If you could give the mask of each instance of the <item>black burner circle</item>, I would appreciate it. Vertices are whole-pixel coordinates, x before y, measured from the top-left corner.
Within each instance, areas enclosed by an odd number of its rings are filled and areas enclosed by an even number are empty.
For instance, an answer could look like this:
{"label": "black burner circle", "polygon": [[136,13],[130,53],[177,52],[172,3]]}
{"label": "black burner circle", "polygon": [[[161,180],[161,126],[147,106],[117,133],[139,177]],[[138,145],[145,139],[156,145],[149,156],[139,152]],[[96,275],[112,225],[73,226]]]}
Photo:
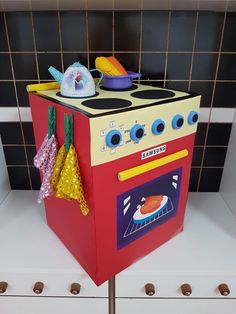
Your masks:
{"label": "black burner circle", "polygon": [[128,107],[132,105],[132,102],[129,101],[124,99],[116,98],[104,98],[102,99],[91,99],[83,101],[82,104],[83,105],[86,107],[94,109],[115,109],[124,108]]}
{"label": "black burner circle", "polygon": [[176,96],[175,95],[175,93],[171,91],[165,90],[157,90],[151,89],[149,90],[139,91],[132,93],[131,92],[131,96],[135,98],[146,99],[162,99],[172,97]]}
{"label": "black burner circle", "polygon": [[100,86],[100,89],[107,91],[117,92],[130,91],[135,90],[139,87],[138,86],[133,84],[131,87],[123,89],[116,90],[114,89],[110,89],[103,86]]}

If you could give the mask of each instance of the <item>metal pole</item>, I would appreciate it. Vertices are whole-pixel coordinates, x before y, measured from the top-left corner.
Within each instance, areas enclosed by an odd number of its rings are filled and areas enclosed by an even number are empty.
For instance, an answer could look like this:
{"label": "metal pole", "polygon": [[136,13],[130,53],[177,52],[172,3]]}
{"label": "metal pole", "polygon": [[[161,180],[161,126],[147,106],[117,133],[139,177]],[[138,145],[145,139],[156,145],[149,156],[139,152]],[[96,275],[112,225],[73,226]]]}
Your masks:
{"label": "metal pole", "polygon": [[111,314],[115,314],[115,276],[109,280],[108,283],[108,297],[109,297],[108,301],[109,307],[109,312],[107,313]]}

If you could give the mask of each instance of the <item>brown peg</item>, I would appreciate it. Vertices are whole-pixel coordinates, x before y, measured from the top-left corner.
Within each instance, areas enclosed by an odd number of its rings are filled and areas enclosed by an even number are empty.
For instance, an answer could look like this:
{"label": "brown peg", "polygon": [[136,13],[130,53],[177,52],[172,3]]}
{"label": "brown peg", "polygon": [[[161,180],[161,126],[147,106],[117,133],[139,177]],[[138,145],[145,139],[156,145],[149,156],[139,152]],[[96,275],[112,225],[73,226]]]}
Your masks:
{"label": "brown peg", "polygon": [[0,292],[1,294],[6,292],[8,285],[8,283],[4,281],[1,281],[0,284]]}
{"label": "brown peg", "polygon": [[153,296],[155,293],[155,286],[151,283],[147,283],[145,286],[145,293],[149,296]]}
{"label": "brown peg", "polygon": [[76,295],[78,295],[80,293],[81,285],[78,283],[72,283],[70,289],[71,294]]}
{"label": "brown peg", "polygon": [[43,291],[44,287],[44,283],[40,282],[36,282],[34,285],[33,289],[34,293],[39,294],[41,294]]}
{"label": "brown peg", "polygon": [[184,296],[190,296],[192,294],[192,290],[190,285],[188,284],[183,284],[183,286],[182,284],[180,288],[182,293]]}
{"label": "brown peg", "polygon": [[221,295],[226,296],[228,296],[230,294],[230,290],[227,284],[223,283],[219,285],[218,288],[218,289],[221,294]]}

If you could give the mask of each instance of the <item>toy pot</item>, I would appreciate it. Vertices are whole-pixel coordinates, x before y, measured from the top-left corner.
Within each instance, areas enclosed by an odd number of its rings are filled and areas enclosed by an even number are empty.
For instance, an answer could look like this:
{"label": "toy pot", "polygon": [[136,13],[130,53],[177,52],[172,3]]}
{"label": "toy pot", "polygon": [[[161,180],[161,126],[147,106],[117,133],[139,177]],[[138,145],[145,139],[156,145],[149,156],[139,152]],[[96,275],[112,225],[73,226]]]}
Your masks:
{"label": "toy pot", "polygon": [[116,76],[108,76],[103,74],[102,81],[102,85],[106,88],[112,90],[120,90],[127,89],[131,87],[133,83],[132,81],[133,79],[141,77],[141,74],[139,73],[135,73],[130,71],[126,71],[128,72],[128,75]]}

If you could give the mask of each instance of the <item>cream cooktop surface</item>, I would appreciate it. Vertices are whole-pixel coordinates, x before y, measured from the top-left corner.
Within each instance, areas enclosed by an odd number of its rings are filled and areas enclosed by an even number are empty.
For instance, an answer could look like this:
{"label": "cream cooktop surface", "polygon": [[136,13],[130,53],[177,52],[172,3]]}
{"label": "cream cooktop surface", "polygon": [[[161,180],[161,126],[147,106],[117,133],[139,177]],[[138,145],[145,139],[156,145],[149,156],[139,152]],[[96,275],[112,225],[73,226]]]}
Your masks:
{"label": "cream cooktop surface", "polygon": [[[37,92],[38,95],[48,98],[68,107],[81,111],[90,116],[108,114],[111,112],[132,110],[132,109],[153,104],[171,103],[176,101],[177,99],[185,97],[191,97],[191,95],[185,92],[155,87],[147,85],[135,84],[133,89],[124,91],[110,91],[102,89],[102,87],[97,88],[97,95],[93,97],[85,98],[68,98],[60,96],[60,89],[53,90],[49,90],[41,91]],[[131,95],[140,95],[141,92],[143,98],[137,98]],[[142,93],[147,91],[149,94],[147,99]],[[159,93],[161,98],[154,96]],[[118,104],[121,103],[121,106]]]}

